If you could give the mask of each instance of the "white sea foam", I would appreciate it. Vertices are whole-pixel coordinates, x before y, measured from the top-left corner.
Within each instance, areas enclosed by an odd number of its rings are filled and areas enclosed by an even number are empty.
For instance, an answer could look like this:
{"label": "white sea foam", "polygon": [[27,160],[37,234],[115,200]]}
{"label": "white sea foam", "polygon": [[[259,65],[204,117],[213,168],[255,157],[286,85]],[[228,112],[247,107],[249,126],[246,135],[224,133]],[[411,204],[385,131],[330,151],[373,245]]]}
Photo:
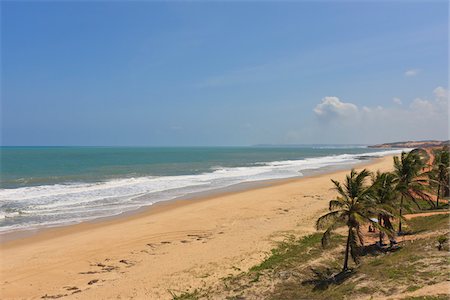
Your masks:
{"label": "white sea foam", "polygon": [[204,174],[154,177],[145,177],[116,179],[104,182],[92,183],[59,184],[17,188],[13,189],[0,189],[0,232],[44,226],[52,226],[83,221],[96,218],[115,215],[157,202],[176,198],[192,193],[226,187],[237,183],[302,176],[302,171],[317,169],[330,166],[346,165],[356,163],[365,157],[375,157],[399,153],[403,150],[386,150],[386,151],[358,154],[347,154],[294,160],[276,161],[265,163],[258,163],[249,167],[238,167],[228,168],[217,166],[210,172]]}

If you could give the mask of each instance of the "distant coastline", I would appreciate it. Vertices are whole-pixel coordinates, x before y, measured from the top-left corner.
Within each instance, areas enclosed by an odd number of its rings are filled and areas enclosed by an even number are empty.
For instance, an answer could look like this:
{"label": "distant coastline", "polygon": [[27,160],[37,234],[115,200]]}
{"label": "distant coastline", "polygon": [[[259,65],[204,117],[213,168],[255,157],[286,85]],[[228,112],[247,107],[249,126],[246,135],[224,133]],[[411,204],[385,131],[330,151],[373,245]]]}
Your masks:
{"label": "distant coastline", "polygon": [[397,142],[380,144],[368,146],[368,148],[425,148],[438,147],[449,146],[450,142],[449,140],[445,141],[431,140],[425,140],[423,141],[409,141]]}
{"label": "distant coastline", "polygon": [[250,147],[273,148],[305,148],[303,147],[321,149],[334,148],[332,149],[341,148],[403,148],[401,149],[410,148],[428,148],[448,146],[450,145],[450,140],[441,141],[437,140],[429,140],[415,141],[409,140],[411,141],[405,141],[376,144],[372,145],[368,144],[259,144],[253,145]]}

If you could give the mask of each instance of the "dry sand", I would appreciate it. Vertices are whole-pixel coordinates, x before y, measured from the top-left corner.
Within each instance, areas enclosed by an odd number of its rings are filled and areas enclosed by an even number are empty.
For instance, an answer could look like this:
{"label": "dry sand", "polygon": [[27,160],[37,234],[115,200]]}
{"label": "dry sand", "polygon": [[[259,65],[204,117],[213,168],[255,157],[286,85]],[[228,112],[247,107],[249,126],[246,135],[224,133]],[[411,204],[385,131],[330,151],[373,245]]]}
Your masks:
{"label": "dry sand", "polygon": [[[329,178],[342,180],[348,170],[285,181],[243,191],[218,195],[193,201],[174,201],[148,209],[137,214],[96,223],[86,223],[43,231],[36,235],[0,244],[1,265],[0,299],[51,298],[61,297],[77,299],[171,299],[170,290],[176,293],[212,284],[220,278],[246,270],[261,261],[272,247],[287,234],[304,235],[315,231],[314,224],[317,217],[326,211],[328,202],[335,195]],[[392,157],[385,157],[363,165],[373,170],[390,170],[392,165]]]}

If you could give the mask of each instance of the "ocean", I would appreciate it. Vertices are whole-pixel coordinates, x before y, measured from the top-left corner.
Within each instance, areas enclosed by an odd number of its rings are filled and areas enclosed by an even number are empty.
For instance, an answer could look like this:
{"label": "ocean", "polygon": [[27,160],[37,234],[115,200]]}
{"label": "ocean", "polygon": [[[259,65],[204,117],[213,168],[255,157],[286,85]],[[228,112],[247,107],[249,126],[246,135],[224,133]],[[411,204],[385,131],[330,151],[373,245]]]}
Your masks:
{"label": "ocean", "polygon": [[163,147],[157,148],[135,147],[0,147],[0,233],[77,223],[88,220],[116,215],[156,203],[189,195],[195,193],[206,192],[243,183],[303,176],[309,172],[348,166],[367,159],[400,152],[401,150],[372,149],[363,147],[323,146],[304,146],[300,147]]}

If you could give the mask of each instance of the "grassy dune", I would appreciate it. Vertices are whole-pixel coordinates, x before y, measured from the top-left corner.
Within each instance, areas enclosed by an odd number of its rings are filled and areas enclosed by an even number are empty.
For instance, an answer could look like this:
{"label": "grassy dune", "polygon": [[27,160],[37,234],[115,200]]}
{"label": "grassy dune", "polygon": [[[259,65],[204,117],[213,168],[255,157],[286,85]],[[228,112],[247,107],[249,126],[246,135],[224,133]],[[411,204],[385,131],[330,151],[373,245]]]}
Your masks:
{"label": "grassy dune", "polygon": [[[362,251],[360,265],[351,264],[352,270],[345,274],[339,274],[343,257],[345,237],[339,234],[333,236],[331,245],[324,250],[321,246],[321,234],[318,233],[299,238],[289,237],[274,248],[263,262],[236,276],[230,276],[222,279],[220,283],[207,289],[173,294],[174,299],[340,299],[377,299],[381,298],[394,299],[449,299],[446,290],[441,287],[448,280],[450,256],[447,242],[441,252],[437,247],[439,237],[449,233],[448,224],[449,214],[441,214],[414,218],[408,221],[407,233],[399,239],[399,247],[395,250],[380,250],[369,244]],[[431,295],[420,296],[421,290],[429,286],[436,286]]]}

